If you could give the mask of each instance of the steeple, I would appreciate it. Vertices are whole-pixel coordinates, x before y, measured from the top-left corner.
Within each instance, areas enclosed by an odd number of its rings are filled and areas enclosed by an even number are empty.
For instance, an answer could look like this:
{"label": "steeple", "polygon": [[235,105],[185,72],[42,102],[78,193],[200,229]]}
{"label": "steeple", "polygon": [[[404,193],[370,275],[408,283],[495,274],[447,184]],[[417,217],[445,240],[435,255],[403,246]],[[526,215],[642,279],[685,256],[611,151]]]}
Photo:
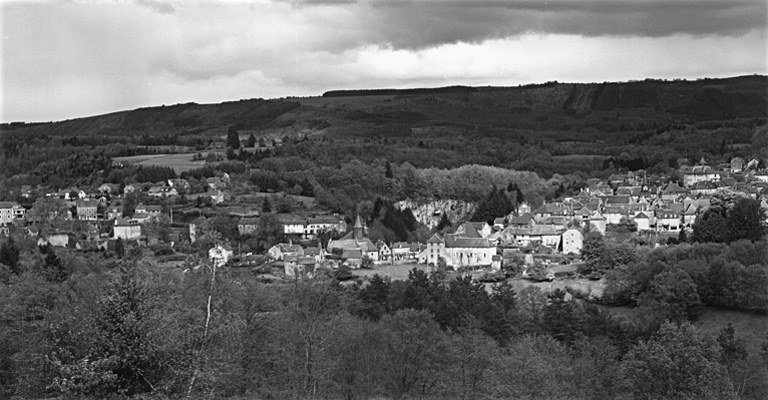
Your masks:
{"label": "steeple", "polygon": [[354,236],[355,240],[362,240],[364,237],[364,227],[360,218],[359,214],[358,214],[353,228]]}

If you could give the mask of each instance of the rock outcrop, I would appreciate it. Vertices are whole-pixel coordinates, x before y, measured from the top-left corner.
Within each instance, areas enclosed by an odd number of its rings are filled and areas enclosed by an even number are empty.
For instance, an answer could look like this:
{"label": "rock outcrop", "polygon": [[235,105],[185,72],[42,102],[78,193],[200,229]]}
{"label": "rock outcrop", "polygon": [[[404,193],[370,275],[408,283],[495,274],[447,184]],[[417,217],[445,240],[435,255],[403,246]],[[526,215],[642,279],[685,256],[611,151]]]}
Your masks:
{"label": "rock outcrop", "polygon": [[410,209],[416,220],[430,228],[437,226],[441,219],[443,214],[446,214],[452,223],[465,220],[474,212],[477,205],[474,203],[460,200],[444,199],[428,201],[416,201],[409,199],[396,202],[394,206],[401,210]]}

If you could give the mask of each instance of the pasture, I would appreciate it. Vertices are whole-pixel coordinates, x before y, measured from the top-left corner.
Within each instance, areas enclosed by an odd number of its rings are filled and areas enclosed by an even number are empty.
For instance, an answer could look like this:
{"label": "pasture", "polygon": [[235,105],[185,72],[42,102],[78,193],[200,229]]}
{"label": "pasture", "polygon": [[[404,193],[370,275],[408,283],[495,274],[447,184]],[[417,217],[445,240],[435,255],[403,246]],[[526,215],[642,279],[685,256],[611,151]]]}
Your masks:
{"label": "pasture", "polygon": [[156,166],[171,167],[178,174],[193,169],[202,167],[205,163],[204,161],[192,161],[193,156],[197,153],[183,153],[179,154],[156,154],[119,157],[114,158],[114,162],[120,162],[125,164],[151,166]]}

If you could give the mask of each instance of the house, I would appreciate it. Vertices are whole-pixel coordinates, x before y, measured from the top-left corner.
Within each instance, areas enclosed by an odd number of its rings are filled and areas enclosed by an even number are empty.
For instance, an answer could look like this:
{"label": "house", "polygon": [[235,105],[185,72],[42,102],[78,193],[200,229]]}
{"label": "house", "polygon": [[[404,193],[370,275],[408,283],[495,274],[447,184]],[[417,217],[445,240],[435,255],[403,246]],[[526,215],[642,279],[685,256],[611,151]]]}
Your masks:
{"label": "house", "polygon": [[680,171],[683,175],[683,185],[686,187],[692,187],[695,183],[705,181],[720,181],[720,174],[711,167],[707,165],[698,165],[693,167],[687,166],[681,167]]}
{"label": "house", "polygon": [[617,206],[606,206],[602,214],[605,219],[607,224],[616,225],[620,223],[623,218],[628,217],[629,212],[625,207]]}
{"label": "house", "polygon": [[111,206],[106,209],[105,218],[105,219],[109,220],[113,220],[119,218],[123,216],[123,207],[121,206]]}
{"label": "house", "polygon": [[525,213],[518,216],[512,218],[508,221],[507,225],[514,226],[531,226],[536,224],[533,214],[529,213]]}
{"label": "house", "polygon": [[410,244],[406,242],[396,242],[392,244],[391,249],[392,257],[393,261],[402,261],[410,258]]}
{"label": "house", "polygon": [[711,196],[717,191],[718,187],[715,182],[709,181],[699,181],[701,182],[696,182],[690,190],[691,194],[698,197],[703,196]]}
{"label": "house", "polygon": [[147,191],[147,195],[151,197],[163,197],[163,188],[159,186],[153,186]]}
{"label": "house", "polygon": [[148,205],[140,204],[136,206],[135,211],[136,214],[144,214],[148,215],[150,219],[156,220],[162,213],[162,206],[156,205]]}
{"label": "house", "polygon": [[118,185],[108,183],[104,183],[98,187],[97,191],[102,194],[107,194],[118,193],[119,188]]}
{"label": "house", "polygon": [[582,207],[574,213],[574,219],[581,221],[581,224],[587,223],[592,213],[590,209],[586,207]]}
{"label": "house", "polygon": [[698,209],[695,203],[690,203],[685,209],[683,213],[683,222],[684,226],[688,227],[692,227],[692,226],[696,219],[698,213]]}
{"label": "house", "polygon": [[497,271],[501,270],[502,262],[502,257],[499,255],[494,255],[492,256],[491,267],[492,269]]}
{"label": "house", "polygon": [[221,245],[217,245],[208,250],[209,259],[215,267],[219,267],[223,266],[233,257],[234,253],[230,248]]}
{"label": "house", "polygon": [[72,240],[71,235],[66,233],[53,233],[45,237],[38,238],[37,242],[37,246],[43,246],[47,245],[55,247],[69,247]]}
{"label": "house", "polygon": [[125,186],[124,185],[123,194],[126,195],[127,195],[131,193],[135,193],[137,190],[137,186],[133,184],[129,184]]}
{"label": "house", "polygon": [[605,236],[606,228],[606,220],[603,216],[598,213],[594,213],[588,220],[588,224],[593,228],[598,231]]}
{"label": "house", "polygon": [[522,247],[532,245],[543,245],[554,249],[558,247],[562,230],[552,225],[536,225],[528,227],[516,227],[508,226],[502,233],[502,242],[511,245]]}
{"label": "house", "polygon": [[571,228],[562,233],[562,252],[565,254],[570,254],[579,255],[583,246],[583,235],[580,230]]}
{"label": "house", "polygon": [[308,247],[304,249],[304,256],[311,257],[313,257],[317,263],[321,263],[325,261],[325,254],[324,250],[320,247]]}
{"label": "house", "polygon": [[332,231],[342,233],[346,231],[347,225],[343,218],[336,216],[320,216],[316,217],[312,217],[307,219],[304,229],[304,233],[305,237],[311,238],[323,231]]}
{"label": "house", "polygon": [[392,252],[390,248],[386,243],[381,240],[377,241],[376,246],[378,247],[379,257],[378,256],[379,261],[389,261],[392,257]]}
{"label": "house", "polygon": [[257,231],[259,224],[259,218],[240,218],[238,222],[238,231],[240,235],[246,235],[253,234]]}
{"label": "house", "polygon": [[138,221],[131,220],[124,218],[117,218],[113,227],[113,239],[131,240],[135,240],[140,238],[141,234],[141,226]]}
{"label": "house", "polygon": [[272,259],[277,260],[284,260],[286,256],[297,256],[304,255],[304,250],[301,246],[290,243],[280,243],[275,245],[268,249],[267,253]]}
{"label": "house", "polygon": [[675,201],[679,198],[687,194],[687,191],[679,186],[676,182],[670,182],[667,186],[662,192],[660,196],[662,200],[667,201]]}
{"label": "house", "polygon": [[646,213],[642,212],[641,212],[635,216],[634,220],[637,226],[637,230],[640,231],[646,231],[651,230],[651,219]]}
{"label": "house", "polygon": [[681,219],[679,214],[672,210],[666,209],[657,210],[655,215],[656,223],[656,227],[657,231],[662,232],[675,232],[680,230],[680,225]]}
{"label": "house", "polygon": [[307,277],[311,278],[314,274],[317,263],[313,257],[303,256],[289,256],[284,262],[284,271],[286,276],[292,278],[303,277]]}
{"label": "house", "polygon": [[154,186],[150,188],[147,194],[151,197],[164,198],[178,196],[178,192],[176,188],[162,185],[164,186]]}
{"label": "house", "polygon": [[26,213],[26,209],[25,209],[17,203],[13,202],[0,202],[0,226],[5,225],[11,223],[15,220],[24,218]]}
{"label": "house", "polygon": [[496,253],[496,247],[484,238],[477,238],[461,237],[454,234],[448,234],[443,238],[439,234],[435,234],[427,243],[427,264],[437,265],[439,258],[443,258],[446,262],[446,266],[454,268],[469,267],[490,266],[493,262],[492,258]]}
{"label": "house", "polygon": [[76,203],[76,209],[78,220],[82,220],[93,221],[97,220],[97,214],[98,202],[95,200],[78,200]]}
{"label": "house", "polygon": [[306,221],[305,219],[296,215],[290,214],[278,214],[278,219],[279,223],[283,226],[283,234],[289,237],[299,238],[303,237],[305,233],[305,229]]}

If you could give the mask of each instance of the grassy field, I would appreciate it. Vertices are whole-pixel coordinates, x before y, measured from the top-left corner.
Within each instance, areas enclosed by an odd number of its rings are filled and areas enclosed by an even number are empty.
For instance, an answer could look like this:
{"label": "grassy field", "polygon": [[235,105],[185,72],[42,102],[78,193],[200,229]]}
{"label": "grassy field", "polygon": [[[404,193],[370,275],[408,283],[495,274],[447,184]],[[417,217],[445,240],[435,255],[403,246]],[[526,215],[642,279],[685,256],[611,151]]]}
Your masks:
{"label": "grassy field", "polygon": [[759,352],[761,342],[768,339],[768,316],[735,311],[707,308],[695,324],[705,332],[713,336],[717,336],[722,329],[729,323],[733,325],[737,337],[742,337],[745,341],[750,352]]}
{"label": "grassy field", "polygon": [[379,265],[375,266],[371,269],[363,269],[353,270],[352,273],[357,276],[364,278],[370,278],[377,274],[381,276],[387,276],[394,280],[407,280],[409,271],[415,268],[428,272],[430,271],[430,267],[425,265],[411,264],[404,264],[400,265]]}
{"label": "grassy field", "polygon": [[177,174],[193,169],[202,167],[205,163],[204,161],[191,161],[195,153],[183,153],[181,154],[161,154],[143,155],[123,157],[118,157],[114,158],[114,161],[127,164],[172,167]]}

